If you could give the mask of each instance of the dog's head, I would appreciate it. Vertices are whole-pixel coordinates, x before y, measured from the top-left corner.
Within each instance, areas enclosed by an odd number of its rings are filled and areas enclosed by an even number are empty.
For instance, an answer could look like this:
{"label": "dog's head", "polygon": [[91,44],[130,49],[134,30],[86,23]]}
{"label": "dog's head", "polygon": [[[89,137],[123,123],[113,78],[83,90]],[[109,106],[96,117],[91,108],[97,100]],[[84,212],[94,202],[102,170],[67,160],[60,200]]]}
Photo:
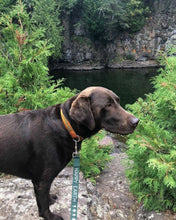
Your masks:
{"label": "dog's head", "polygon": [[119,97],[114,93],[112,91],[102,87],[88,87],[88,88],[79,93],[77,97],[73,102],[71,106],[69,114],[72,119],[78,123],[85,126],[90,130],[94,130],[96,128],[100,129],[103,128],[108,131],[114,133],[123,134],[123,135],[132,133],[136,127],[139,121],[139,119],[134,116],[123,109],[120,105],[119,101]]}

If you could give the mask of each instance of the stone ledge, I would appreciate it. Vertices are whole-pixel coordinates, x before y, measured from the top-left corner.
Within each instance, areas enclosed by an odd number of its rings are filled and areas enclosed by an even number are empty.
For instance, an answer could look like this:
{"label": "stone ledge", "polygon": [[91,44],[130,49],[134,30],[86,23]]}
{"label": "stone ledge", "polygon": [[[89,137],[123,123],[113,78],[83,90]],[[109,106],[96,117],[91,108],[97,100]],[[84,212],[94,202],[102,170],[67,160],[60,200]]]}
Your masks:
{"label": "stone ledge", "polygon": [[137,68],[144,68],[159,67],[159,65],[155,60],[139,61],[131,61],[125,60],[127,61],[118,62],[120,63],[112,64],[108,65],[109,68],[119,69],[118,68],[124,69],[127,68],[125,69],[130,68],[128,69]]}
{"label": "stone ledge", "polygon": [[[38,211],[32,184],[30,180],[25,180],[20,178],[14,177],[9,178],[1,178],[0,181],[0,220],[33,220],[44,219],[38,217]],[[72,191],[72,168],[67,166],[54,181],[51,188],[51,194],[56,194],[57,198],[58,198],[54,204],[50,206],[52,212],[60,214],[65,220],[70,220],[71,193]],[[86,182],[81,172],[80,175],[79,199],[78,208],[78,220],[88,220],[88,211],[87,207],[88,201],[88,197],[87,193]]]}
{"label": "stone ledge", "polygon": [[105,68],[114,69],[125,69],[140,68],[144,68],[159,67],[159,65],[156,61],[152,60],[144,61],[132,61],[126,60],[124,61],[112,64],[105,65],[101,65],[97,63],[95,64],[83,64],[85,63],[78,65],[70,64],[66,64],[62,63],[55,65],[51,70],[52,73],[52,69],[61,69],[66,70],[79,71],[83,71],[100,70]]}

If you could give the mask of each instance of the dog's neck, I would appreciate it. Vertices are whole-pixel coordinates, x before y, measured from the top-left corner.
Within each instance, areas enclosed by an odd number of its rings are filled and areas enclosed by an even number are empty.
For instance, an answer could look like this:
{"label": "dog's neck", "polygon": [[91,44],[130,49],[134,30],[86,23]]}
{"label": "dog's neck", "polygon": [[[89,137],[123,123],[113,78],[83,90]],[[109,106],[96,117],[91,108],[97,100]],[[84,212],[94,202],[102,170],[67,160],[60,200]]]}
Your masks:
{"label": "dog's neck", "polygon": [[90,137],[98,132],[101,129],[96,128],[92,131],[91,131],[86,127],[83,125],[77,123],[70,117],[69,113],[72,103],[76,98],[76,96],[75,96],[71,98],[65,102],[66,103],[61,104],[60,108],[62,109],[63,113],[71,125],[73,129],[78,136],[83,137],[83,139]]}
{"label": "dog's neck", "polygon": [[61,107],[60,112],[62,121],[65,127],[70,135],[74,141],[79,142],[84,139],[84,138],[80,136],[77,134],[76,133],[68,120],[65,116]]}

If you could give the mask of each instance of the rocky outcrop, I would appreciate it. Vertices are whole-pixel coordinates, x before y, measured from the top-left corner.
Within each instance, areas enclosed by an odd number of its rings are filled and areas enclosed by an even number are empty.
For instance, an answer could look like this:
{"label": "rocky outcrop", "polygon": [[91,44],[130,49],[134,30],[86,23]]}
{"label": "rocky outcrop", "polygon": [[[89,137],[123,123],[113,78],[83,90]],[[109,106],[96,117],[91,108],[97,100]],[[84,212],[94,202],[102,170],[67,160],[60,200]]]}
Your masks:
{"label": "rocky outcrop", "polygon": [[[123,152],[126,147],[124,144],[108,137],[106,137],[101,144],[114,143],[115,148],[112,154],[113,159],[108,166],[97,179],[97,184],[93,184],[88,180],[84,180],[82,173],[80,175],[79,199],[78,208],[78,220],[176,220],[176,214],[170,213],[168,210],[164,213],[157,213],[153,211],[149,212],[144,209],[143,205],[138,203],[135,197],[129,192],[129,185],[124,173],[125,173],[124,161],[128,156]],[[43,219],[38,217],[37,207],[33,191],[32,183],[30,181],[14,177],[6,177],[0,179],[0,220],[34,220]],[[56,213],[60,213],[63,216],[64,220],[70,220],[71,191],[72,191],[72,167],[66,167],[59,175],[52,184],[51,191],[52,194],[56,194],[57,198],[56,202],[51,206],[51,210]]]}
{"label": "rocky outcrop", "polygon": [[[38,211],[36,202],[31,181],[14,177],[6,178],[0,178],[0,220],[33,220],[44,219],[38,217]],[[71,203],[72,181],[72,167],[66,167],[55,180],[52,185],[51,189],[51,193],[56,195],[58,198],[54,204],[50,206],[51,210],[56,213],[60,213],[65,220],[70,220],[70,207]],[[79,201],[78,208],[78,220],[88,220],[88,195],[87,193],[86,182],[81,173],[80,175]]]}
{"label": "rocky outcrop", "polygon": [[138,32],[132,35],[128,33],[120,33],[117,37],[115,33],[111,41],[105,43],[97,42],[93,42],[88,35],[83,25],[80,21],[78,16],[76,15],[70,19],[68,16],[63,20],[64,30],[65,28],[64,37],[65,41],[63,46],[62,59],[52,68],[88,69],[99,69],[105,67],[117,68],[139,66],[152,66],[157,64],[155,61],[160,49],[164,50],[172,44],[176,45],[176,0],[170,0],[165,1],[161,0],[149,0],[145,2],[150,6],[151,13],[144,27]]}
{"label": "rocky outcrop", "polygon": [[109,48],[109,54],[111,54],[111,58],[109,60],[109,65],[112,66],[116,63],[114,55],[112,52],[113,51],[120,57],[126,57],[126,58],[130,57],[136,61],[140,61],[155,60],[160,50],[164,50],[172,45],[176,45],[176,24],[175,26],[176,18],[176,1],[172,0],[165,1],[159,0],[155,0],[151,6],[151,10],[153,11],[148,19],[146,24],[141,31],[137,33],[131,38],[127,33],[126,36],[123,34],[112,43],[108,44],[107,48]]}

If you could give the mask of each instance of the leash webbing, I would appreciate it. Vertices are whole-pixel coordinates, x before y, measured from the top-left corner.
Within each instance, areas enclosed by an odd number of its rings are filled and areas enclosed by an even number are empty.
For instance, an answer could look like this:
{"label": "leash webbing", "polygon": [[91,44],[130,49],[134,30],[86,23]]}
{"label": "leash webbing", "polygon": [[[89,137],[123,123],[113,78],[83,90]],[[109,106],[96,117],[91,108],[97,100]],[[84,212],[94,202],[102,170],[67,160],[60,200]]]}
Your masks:
{"label": "leash webbing", "polygon": [[73,176],[72,191],[71,208],[71,220],[77,220],[77,211],[78,197],[79,185],[79,181],[80,163],[80,157],[79,155],[77,146],[78,142],[82,141],[84,138],[76,134],[76,133],[72,127],[69,121],[68,121],[63,113],[62,109],[61,108],[60,112],[62,120],[63,123],[65,127],[71,136],[73,140],[75,143],[75,151],[73,154]]}
{"label": "leash webbing", "polygon": [[78,199],[79,183],[79,179],[80,163],[80,158],[79,154],[75,154],[73,157],[73,176],[72,191],[71,208],[71,220],[77,220],[77,207]]}

